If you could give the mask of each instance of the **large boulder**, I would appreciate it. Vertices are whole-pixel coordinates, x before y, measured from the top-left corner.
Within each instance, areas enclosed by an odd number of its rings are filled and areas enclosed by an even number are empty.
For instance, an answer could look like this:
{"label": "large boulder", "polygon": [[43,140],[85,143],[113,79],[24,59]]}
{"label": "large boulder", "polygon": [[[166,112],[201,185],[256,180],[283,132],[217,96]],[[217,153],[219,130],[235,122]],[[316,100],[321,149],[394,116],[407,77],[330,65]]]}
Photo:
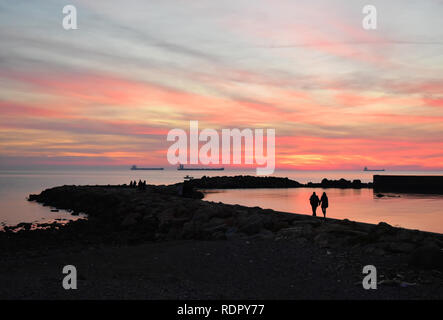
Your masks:
{"label": "large boulder", "polygon": [[293,227],[282,229],[277,233],[276,238],[277,240],[283,239],[287,240],[290,239],[294,239],[302,237],[307,237],[311,236],[313,232],[313,228],[312,225],[308,224],[300,224],[294,227]]}
{"label": "large boulder", "polygon": [[191,220],[204,222],[207,221],[218,214],[219,208],[212,204],[203,204],[205,205],[201,205],[197,210],[196,209]]}
{"label": "large boulder", "polygon": [[288,222],[281,219],[278,219],[278,217],[274,216],[274,218],[267,220],[264,225],[265,227],[274,232],[278,232],[279,230],[284,229],[290,227],[290,225]]}
{"label": "large boulder", "polygon": [[325,232],[323,232],[315,236],[314,241],[317,245],[323,248],[327,248],[332,247],[335,245],[336,239],[333,235]]}
{"label": "large boulder", "polygon": [[380,223],[376,225],[371,228],[371,233],[376,236],[379,237],[383,237],[392,236],[396,234],[397,229],[388,224],[384,222],[380,222]]}
{"label": "large boulder", "polygon": [[238,227],[240,231],[248,235],[252,235],[260,232],[264,225],[264,215],[260,214],[250,214],[245,216],[244,216],[238,220]]}

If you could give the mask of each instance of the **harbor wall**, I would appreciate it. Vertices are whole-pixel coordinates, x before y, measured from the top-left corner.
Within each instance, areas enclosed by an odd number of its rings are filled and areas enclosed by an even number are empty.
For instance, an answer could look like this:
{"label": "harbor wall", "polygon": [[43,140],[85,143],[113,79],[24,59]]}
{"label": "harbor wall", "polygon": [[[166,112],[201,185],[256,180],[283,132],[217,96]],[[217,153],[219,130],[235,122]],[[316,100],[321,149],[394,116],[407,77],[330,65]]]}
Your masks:
{"label": "harbor wall", "polygon": [[436,176],[394,175],[373,175],[374,191],[377,192],[392,192],[415,193],[424,193],[443,194],[443,176]]}

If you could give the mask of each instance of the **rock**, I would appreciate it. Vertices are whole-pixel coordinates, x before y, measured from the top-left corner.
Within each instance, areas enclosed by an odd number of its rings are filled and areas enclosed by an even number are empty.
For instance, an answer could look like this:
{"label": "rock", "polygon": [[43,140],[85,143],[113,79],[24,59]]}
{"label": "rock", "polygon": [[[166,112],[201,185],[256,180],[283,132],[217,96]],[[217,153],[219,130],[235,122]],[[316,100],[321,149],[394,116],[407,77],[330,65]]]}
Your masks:
{"label": "rock", "polygon": [[183,234],[182,236],[181,228],[178,226],[171,225],[167,232],[167,239],[182,239]]}
{"label": "rock", "polygon": [[212,236],[217,233],[221,233],[224,234],[227,229],[227,227],[223,222],[223,224],[207,226],[203,226],[201,230],[205,237],[206,238],[210,239],[213,238]]}
{"label": "rock", "polygon": [[201,206],[200,208],[195,211],[193,215],[192,220],[197,221],[203,221],[201,222],[207,221],[218,212],[209,206]]}
{"label": "rock", "polygon": [[357,179],[356,179],[352,181],[352,187],[355,188],[361,188],[362,184],[361,180]]}
{"label": "rock", "polygon": [[201,226],[198,222],[194,221],[189,221],[184,224],[182,228],[182,238],[187,239],[197,238],[199,233],[200,228],[201,230]]}
{"label": "rock", "polygon": [[271,240],[275,238],[275,234],[269,230],[265,229],[261,229],[260,232],[254,235],[250,236],[247,237],[250,239],[252,239],[257,240],[255,239],[262,240]]}
{"label": "rock", "polygon": [[368,233],[362,231],[354,230],[350,227],[346,225],[336,224],[327,224],[321,227],[323,232],[326,232],[334,234],[340,236],[366,236],[367,234]]}
{"label": "rock", "polygon": [[218,208],[218,209],[215,216],[219,218],[225,218],[232,217],[233,213],[232,209],[228,208],[227,208],[223,206],[223,207]]}
{"label": "rock", "polygon": [[25,230],[29,230],[31,228],[32,224],[33,223],[22,222],[16,225],[17,228],[24,228]]}
{"label": "rock", "polygon": [[39,195],[34,194],[30,194],[28,197],[28,201],[37,201],[39,199]]}
{"label": "rock", "polygon": [[226,223],[226,219],[214,217],[204,224],[204,228],[209,228],[220,225],[225,225]]}
{"label": "rock", "polygon": [[276,232],[282,229],[288,228],[290,226],[288,222],[287,221],[283,221],[277,218],[275,218],[266,223],[265,227],[272,230],[272,231]]}
{"label": "rock", "polygon": [[399,230],[395,236],[397,241],[413,241],[413,238],[411,232],[406,230]]}
{"label": "rock", "polygon": [[167,208],[165,209],[159,209],[156,214],[160,222],[161,223],[166,222],[172,220],[175,216],[175,208]]}
{"label": "rock", "polygon": [[339,224],[343,226],[345,226],[349,228],[355,229],[359,229],[360,228],[361,230],[361,226],[358,225],[355,221],[351,221],[347,219],[343,219],[342,221],[338,221]]}
{"label": "rock", "polygon": [[224,232],[223,231],[219,231],[212,234],[212,239],[215,240],[226,240],[226,236]]}
{"label": "rock", "polygon": [[386,251],[382,248],[375,246],[367,246],[364,251],[369,254],[373,254],[375,255],[382,256],[386,254]]}
{"label": "rock", "polygon": [[141,217],[141,214],[137,212],[133,212],[133,213],[127,215],[123,220],[121,224],[122,227],[125,227],[132,226],[138,223],[138,219],[142,218]]}
{"label": "rock", "polygon": [[298,245],[305,245],[308,241],[309,240],[303,237],[300,238],[298,238],[295,240]]}
{"label": "rock", "polygon": [[335,239],[335,237],[327,233],[323,233],[325,232],[319,234],[314,238],[314,242],[318,245],[323,248],[330,247],[334,244],[332,243]]}
{"label": "rock", "polygon": [[227,240],[231,240],[240,239],[244,237],[244,234],[239,233],[238,228],[234,227],[230,227],[232,228],[228,228],[225,233],[225,236]]}
{"label": "rock", "polygon": [[427,269],[436,269],[443,270],[443,254],[442,250],[435,246],[423,246],[416,249],[411,255],[408,262],[412,266]]}
{"label": "rock", "polygon": [[317,220],[303,220],[299,221],[295,220],[290,223],[294,226],[303,225],[311,225],[312,227],[316,227],[321,225],[321,221]]}
{"label": "rock", "polygon": [[148,209],[149,210],[147,206],[142,204],[139,204],[135,207],[134,211],[142,213],[146,213],[144,212],[148,213]]}
{"label": "rock", "polygon": [[179,201],[176,205],[174,213],[174,217],[177,218],[188,218],[192,215],[191,214],[187,208],[180,202]]}
{"label": "rock", "polygon": [[412,251],[417,247],[414,244],[406,242],[393,242],[388,245],[388,250],[392,252],[403,253],[407,253]]}
{"label": "rock", "polygon": [[437,239],[434,239],[430,237],[427,237],[423,239],[421,244],[423,245],[421,246],[433,247],[441,248]]}
{"label": "rock", "polygon": [[384,222],[381,222],[375,226],[371,229],[371,233],[381,236],[382,235],[391,235],[395,233],[397,229],[388,224]]}
{"label": "rock", "polygon": [[158,230],[159,222],[156,216],[151,215],[147,215],[142,218],[142,220],[140,226],[143,231],[144,234],[148,233],[153,234]]}
{"label": "rock", "polygon": [[263,227],[263,218],[261,214],[252,214],[243,219],[242,218],[239,222],[239,226],[238,226],[240,231],[248,235],[250,235],[258,233]]}
{"label": "rock", "polygon": [[173,219],[169,221],[170,225],[175,227],[179,227],[183,226],[183,224],[189,221],[189,218],[185,217],[181,217],[183,218],[173,218]]}
{"label": "rock", "polygon": [[168,208],[165,210],[161,211],[157,213],[157,217],[159,221],[159,231],[162,232],[168,232],[169,230],[175,215],[175,211],[174,208]]}
{"label": "rock", "polygon": [[313,233],[312,229],[313,229],[311,225],[310,224],[306,224],[304,225],[300,225],[293,227],[282,229],[277,233],[276,238],[277,239],[293,239],[301,237],[305,237],[309,236]]}
{"label": "rock", "polygon": [[275,235],[274,233],[266,229],[262,229],[256,236],[258,238],[264,240],[274,239]]}
{"label": "rock", "polygon": [[243,176],[233,176],[211,177],[205,176],[199,179],[194,179],[189,182],[194,187],[202,189],[220,189],[249,188],[272,188],[281,187],[279,188],[298,187],[302,184],[287,178],[271,177]]}

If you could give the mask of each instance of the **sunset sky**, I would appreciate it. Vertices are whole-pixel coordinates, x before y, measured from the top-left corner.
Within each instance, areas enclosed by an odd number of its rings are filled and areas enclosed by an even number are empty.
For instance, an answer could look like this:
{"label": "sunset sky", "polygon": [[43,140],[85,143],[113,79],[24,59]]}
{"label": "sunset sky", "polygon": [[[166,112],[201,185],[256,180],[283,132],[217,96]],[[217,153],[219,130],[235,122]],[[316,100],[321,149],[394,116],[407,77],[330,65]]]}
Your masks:
{"label": "sunset sky", "polygon": [[[309,169],[360,169],[364,166],[397,169],[443,169],[443,1],[377,1],[213,0],[164,0],[160,1],[130,0],[0,1],[0,167],[52,165],[168,165],[165,152],[171,143],[166,141],[167,132],[174,128],[188,129],[190,120],[198,120],[200,128],[276,128],[276,163],[278,168]],[[62,9],[68,3],[77,7],[79,29],[67,31],[62,28]],[[362,8],[368,3],[376,6],[378,14],[378,29],[367,31],[362,28]]]}

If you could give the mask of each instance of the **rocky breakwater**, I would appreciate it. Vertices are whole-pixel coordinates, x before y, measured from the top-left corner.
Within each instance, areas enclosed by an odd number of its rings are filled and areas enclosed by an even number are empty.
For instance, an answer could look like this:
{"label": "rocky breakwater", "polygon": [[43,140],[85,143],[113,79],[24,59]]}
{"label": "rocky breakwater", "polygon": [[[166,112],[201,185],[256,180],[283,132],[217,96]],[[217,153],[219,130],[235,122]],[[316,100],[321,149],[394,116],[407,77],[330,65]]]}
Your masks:
{"label": "rocky breakwater", "polygon": [[366,183],[356,180],[351,181],[345,179],[333,180],[324,179],[319,183],[315,183],[311,182],[304,184],[288,178],[276,177],[268,177],[246,176],[240,175],[242,176],[224,176],[210,177],[204,176],[198,179],[194,179],[188,182],[192,187],[200,189],[227,189],[250,188],[299,188],[303,187],[312,188],[353,188],[357,189],[362,188],[372,188],[372,182]]}
{"label": "rocky breakwater", "polygon": [[175,195],[175,188],[150,186],[145,190],[136,190],[124,187],[76,186],[64,186],[45,190],[40,195],[30,195],[30,200],[61,209],[67,209],[88,214],[88,221],[75,221],[58,231],[60,240],[68,237],[63,233],[80,232],[82,240],[92,238],[97,242],[139,243],[145,241],[159,241],[172,239],[225,240],[243,238],[274,241],[294,240],[302,244],[312,244],[324,248],[340,248],[356,254],[364,254],[370,256],[402,255],[412,265],[417,267],[443,270],[443,235],[393,227],[383,222],[376,225],[354,222],[347,220],[325,219],[297,214],[278,212],[257,207],[248,207],[209,202]]}
{"label": "rocky breakwater", "polygon": [[346,189],[350,188],[355,189],[368,188],[372,188],[374,183],[370,182],[366,183],[361,181],[357,179],[352,181],[342,178],[338,180],[330,180],[325,178],[323,179],[322,179],[321,183],[317,183],[309,182],[306,184],[302,186],[306,187],[325,188],[339,188]]}

